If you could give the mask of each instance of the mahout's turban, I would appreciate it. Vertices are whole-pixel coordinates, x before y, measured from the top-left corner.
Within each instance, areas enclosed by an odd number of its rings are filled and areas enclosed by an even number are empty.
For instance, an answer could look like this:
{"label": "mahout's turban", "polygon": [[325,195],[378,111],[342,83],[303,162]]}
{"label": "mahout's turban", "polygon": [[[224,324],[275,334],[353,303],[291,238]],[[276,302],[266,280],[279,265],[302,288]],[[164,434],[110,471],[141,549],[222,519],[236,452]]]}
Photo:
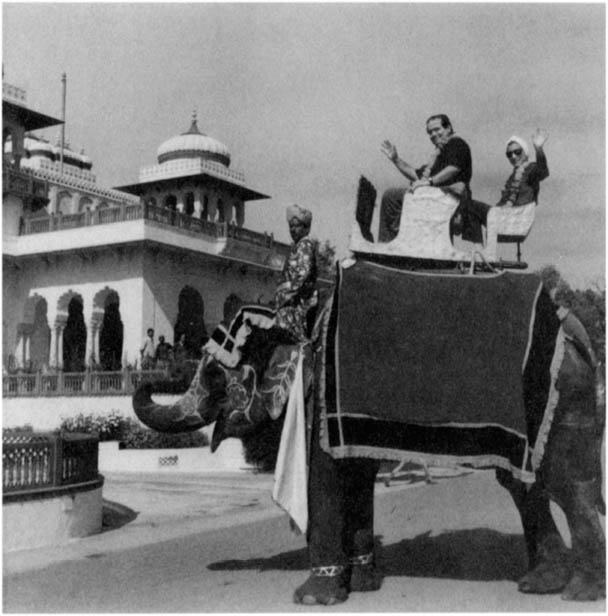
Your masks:
{"label": "mahout's turban", "polygon": [[312,221],[312,214],[309,210],[302,208],[295,204],[294,205],[287,207],[287,211],[286,216],[288,224],[294,217],[306,226],[310,226]]}

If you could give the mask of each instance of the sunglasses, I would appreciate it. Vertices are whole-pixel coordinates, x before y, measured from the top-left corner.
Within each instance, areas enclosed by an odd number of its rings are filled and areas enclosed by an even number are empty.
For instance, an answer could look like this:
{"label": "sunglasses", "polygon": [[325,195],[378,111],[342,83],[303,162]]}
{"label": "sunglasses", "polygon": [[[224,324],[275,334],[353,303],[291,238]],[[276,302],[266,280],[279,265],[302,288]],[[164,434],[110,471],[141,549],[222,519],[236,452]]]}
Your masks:
{"label": "sunglasses", "polygon": [[521,149],[517,149],[515,150],[507,151],[505,155],[509,158],[513,156],[513,155],[518,156],[519,156],[522,154],[523,150]]}

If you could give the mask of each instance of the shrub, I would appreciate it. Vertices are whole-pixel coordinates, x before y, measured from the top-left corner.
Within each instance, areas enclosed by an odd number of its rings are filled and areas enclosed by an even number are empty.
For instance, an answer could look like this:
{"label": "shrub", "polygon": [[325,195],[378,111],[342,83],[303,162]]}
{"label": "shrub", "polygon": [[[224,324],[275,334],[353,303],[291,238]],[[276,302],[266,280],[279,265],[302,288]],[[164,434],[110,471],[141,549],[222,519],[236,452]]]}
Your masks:
{"label": "shrub", "polygon": [[32,425],[30,424],[24,424],[23,426],[11,427],[3,427],[3,434],[8,434],[18,432],[24,432],[31,433],[34,431]]}
{"label": "shrub", "polygon": [[121,440],[124,434],[128,431],[133,420],[124,417],[113,409],[108,415],[94,415],[90,414],[86,415],[82,414],[69,418],[62,418],[60,426],[60,430],[68,432],[91,433],[97,433],[100,441]]}
{"label": "shrub", "polygon": [[108,415],[81,414],[72,418],[63,418],[59,429],[67,432],[94,433],[99,434],[99,441],[119,440],[121,444],[119,448],[134,449],[156,449],[202,447],[210,445],[208,437],[202,432],[167,434],[159,433],[143,427],[137,420],[123,416],[114,410]]}
{"label": "shrub", "polygon": [[120,448],[129,449],[159,449],[182,448],[204,447],[209,445],[209,439],[204,433],[199,432],[168,434],[158,432],[144,428],[134,422],[134,424],[121,440]]}

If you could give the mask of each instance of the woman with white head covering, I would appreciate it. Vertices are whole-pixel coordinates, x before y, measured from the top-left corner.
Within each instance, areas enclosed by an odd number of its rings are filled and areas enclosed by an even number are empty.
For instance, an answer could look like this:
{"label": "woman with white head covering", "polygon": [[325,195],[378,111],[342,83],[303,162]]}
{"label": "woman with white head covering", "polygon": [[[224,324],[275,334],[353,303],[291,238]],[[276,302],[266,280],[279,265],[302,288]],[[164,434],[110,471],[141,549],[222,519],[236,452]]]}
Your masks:
{"label": "woman with white head covering", "polygon": [[520,137],[513,135],[506,142],[506,155],[513,169],[502,191],[501,197],[495,207],[490,207],[487,216],[487,238],[483,256],[489,261],[495,261],[497,257],[498,234],[525,237],[529,231],[534,219],[534,210],[537,202],[540,186],[540,182],[549,176],[549,172],[543,146],[548,136],[538,129],[532,139],[532,143],[535,149],[536,161],[529,161],[530,149],[527,142]]}
{"label": "woman with white head covering", "polygon": [[510,137],[506,144],[506,156],[514,168],[504,187],[500,200],[496,205],[509,207],[526,205],[537,200],[541,181],[547,178],[549,174],[546,157],[544,153],[543,146],[548,137],[538,129],[532,140],[536,155],[536,162],[529,161],[529,148],[526,141],[516,136]]}

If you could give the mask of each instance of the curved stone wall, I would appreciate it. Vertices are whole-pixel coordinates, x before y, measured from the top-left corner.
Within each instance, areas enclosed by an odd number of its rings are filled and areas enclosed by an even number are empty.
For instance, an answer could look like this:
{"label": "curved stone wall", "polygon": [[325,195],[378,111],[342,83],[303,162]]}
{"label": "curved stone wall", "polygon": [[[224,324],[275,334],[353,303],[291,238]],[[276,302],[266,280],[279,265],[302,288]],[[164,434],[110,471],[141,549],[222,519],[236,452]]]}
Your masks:
{"label": "curved stone wall", "polygon": [[21,497],[3,504],[3,552],[64,544],[73,539],[83,537],[100,532],[102,527],[103,500],[102,495],[103,477],[85,486],[55,489],[44,495],[31,495],[25,498]]}

